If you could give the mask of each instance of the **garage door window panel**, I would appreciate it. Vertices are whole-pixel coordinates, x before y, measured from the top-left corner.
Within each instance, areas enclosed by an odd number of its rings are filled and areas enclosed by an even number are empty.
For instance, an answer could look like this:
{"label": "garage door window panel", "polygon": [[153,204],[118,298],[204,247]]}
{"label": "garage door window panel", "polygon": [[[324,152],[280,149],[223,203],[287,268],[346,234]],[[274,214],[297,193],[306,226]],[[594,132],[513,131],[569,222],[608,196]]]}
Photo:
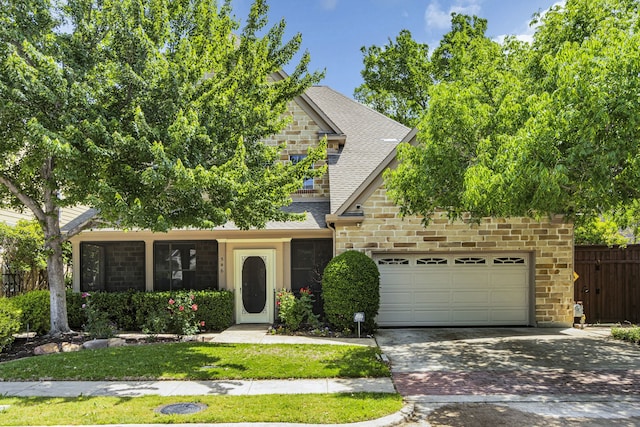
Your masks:
{"label": "garage door window panel", "polygon": [[423,258],[417,259],[416,264],[419,265],[447,265],[449,261],[445,258],[430,257],[432,258]]}
{"label": "garage door window panel", "polygon": [[493,263],[497,265],[523,265],[526,263],[524,258],[520,257],[497,257],[499,258],[494,258]]}
{"label": "garage door window panel", "polygon": [[455,264],[458,265],[483,265],[487,264],[486,259],[487,258],[475,257],[463,257],[459,258],[455,258]]}
{"label": "garage door window panel", "polygon": [[401,258],[386,258],[382,259],[378,259],[378,265],[409,265],[410,263],[409,259]]}

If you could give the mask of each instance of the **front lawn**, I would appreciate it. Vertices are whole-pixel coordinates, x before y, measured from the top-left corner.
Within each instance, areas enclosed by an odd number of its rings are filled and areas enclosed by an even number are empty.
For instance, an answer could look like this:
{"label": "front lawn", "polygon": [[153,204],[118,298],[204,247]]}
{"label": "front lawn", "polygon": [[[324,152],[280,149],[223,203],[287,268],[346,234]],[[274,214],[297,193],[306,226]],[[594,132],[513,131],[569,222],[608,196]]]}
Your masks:
{"label": "front lawn", "polygon": [[24,381],[53,380],[204,380],[233,379],[261,379],[385,377],[390,375],[389,368],[377,358],[378,348],[355,346],[317,345],[292,345],[220,344],[187,342],[183,343],[138,345],[83,351],[72,353],[60,353],[0,363],[0,379],[5,381],[20,380]]}
{"label": "front lawn", "polygon": [[[199,423],[278,422],[321,424],[337,424],[358,422],[376,419],[396,412],[402,408],[402,399],[398,394],[382,393],[354,393],[348,394],[229,396],[162,397],[158,396],[130,397],[29,398],[0,398],[0,406],[9,406],[0,412],[3,425],[96,425],[100,424]],[[155,412],[157,408],[168,403],[206,403],[207,409],[200,413],[188,415],[165,415]]]}

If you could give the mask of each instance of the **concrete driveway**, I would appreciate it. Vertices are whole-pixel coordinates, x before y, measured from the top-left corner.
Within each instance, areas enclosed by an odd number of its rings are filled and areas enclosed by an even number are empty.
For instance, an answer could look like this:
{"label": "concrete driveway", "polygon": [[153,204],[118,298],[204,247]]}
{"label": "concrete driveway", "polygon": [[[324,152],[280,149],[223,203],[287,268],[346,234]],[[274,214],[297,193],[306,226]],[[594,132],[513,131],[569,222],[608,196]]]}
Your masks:
{"label": "concrete driveway", "polygon": [[[416,402],[424,418],[443,405],[480,403],[507,406],[518,411],[527,411],[543,416],[574,418],[583,422],[596,419],[596,425],[611,425],[614,419],[640,425],[640,346],[611,339],[608,328],[566,329],[524,328],[423,328],[419,329],[380,329],[376,335],[378,345],[390,360],[394,383],[398,391],[408,400]],[[519,420],[530,426],[525,415]]]}

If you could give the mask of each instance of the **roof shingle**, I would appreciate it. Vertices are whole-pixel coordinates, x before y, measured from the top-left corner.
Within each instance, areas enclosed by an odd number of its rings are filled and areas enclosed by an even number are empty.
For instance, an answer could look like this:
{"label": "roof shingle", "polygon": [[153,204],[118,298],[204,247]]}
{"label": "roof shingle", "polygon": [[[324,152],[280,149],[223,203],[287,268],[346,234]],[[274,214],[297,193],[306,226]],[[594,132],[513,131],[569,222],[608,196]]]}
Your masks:
{"label": "roof shingle", "polygon": [[346,135],[346,143],[337,161],[329,163],[329,172],[331,200],[330,213],[338,211],[347,200],[373,172],[376,168],[397,146],[400,141],[409,133],[411,129],[383,115],[376,111],[341,94],[326,86],[315,86],[308,89],[306,93],[309,97]]}

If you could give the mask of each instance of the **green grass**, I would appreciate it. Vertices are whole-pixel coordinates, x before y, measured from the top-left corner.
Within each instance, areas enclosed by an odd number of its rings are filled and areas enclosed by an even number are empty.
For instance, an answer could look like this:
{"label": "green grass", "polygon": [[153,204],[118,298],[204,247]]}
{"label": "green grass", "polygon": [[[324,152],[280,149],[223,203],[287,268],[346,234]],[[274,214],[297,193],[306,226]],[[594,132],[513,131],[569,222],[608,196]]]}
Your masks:
{"label": "green grass", "polygon": [[612,328],[611,333],[614,338],[623,340],[635,343],[640,344],[640,326],[635,326],[627,328]]}
{"label": "green grass", "polygon": [[[134,397],[27,398],[0,398],[0,405],[10,406],[0,413],[3,425],[71,425],[86,424],[211,423],[263,422],[316,423],[346,423],[366,421],[379,418],[400,410],[402,406],[402,398],[396,394],[372,393],[357,393],[353,394],[231,396],[164,397],[156,396]],[[185,415],[163,415],[154,410],[163,405],[182,402],[195,402],[209,405],[206,410],[197,414]]]}
{"label": "green grass", "polygon": [[18,380],[28,381],[49,380],[196,380],[243,379],[337,378],[381,377],[390,375],[388,367],[376,358],[379,349],[371,347],[326,345],[274,345],[189,343],[155,344],[88,350],[72,353],[60,353],[17,360],[0,364],[0,379],[5,381]]}

